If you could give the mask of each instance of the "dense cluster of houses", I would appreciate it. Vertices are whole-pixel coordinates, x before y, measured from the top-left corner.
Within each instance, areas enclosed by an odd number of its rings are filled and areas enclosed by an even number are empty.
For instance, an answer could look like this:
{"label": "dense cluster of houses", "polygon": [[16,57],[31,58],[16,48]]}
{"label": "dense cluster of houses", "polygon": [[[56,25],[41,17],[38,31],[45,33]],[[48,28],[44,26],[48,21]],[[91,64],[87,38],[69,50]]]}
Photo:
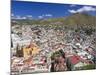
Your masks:
{"label": "dense cluster of houses", "polygon": [[[86,35],[84,31],[81,30],[80,32],[75,32],[75,30],[67,29],[63,28],[65,27],[57,28],[53,28],[39,25],[13,25],[11,31],[11,40],[12,44],[11,51],[11,66],[12,72],[16,71],[17,72],[24,72],[22,73],[29,72],[50,72],[51,70],[51,63],[52,65],[51,55],[57,51],[62,50],[64,52],[66,60],[67,58],[71,65],[71,70],[79,70],[83,68],[81,67],[91,64],[95,64],[96,49],[95,46],[95,32],[94,32],[90,35]],[[62,71],[68,70],[68,65],[66,65],[66,69]],[[62,65],[60,64],[61,65],[56,65],[58,66]],[[62,59],[61,63],[63,61]],[[58,71],[60,71],[59,69]],[[60,57],[59,58],[60,60]]]}

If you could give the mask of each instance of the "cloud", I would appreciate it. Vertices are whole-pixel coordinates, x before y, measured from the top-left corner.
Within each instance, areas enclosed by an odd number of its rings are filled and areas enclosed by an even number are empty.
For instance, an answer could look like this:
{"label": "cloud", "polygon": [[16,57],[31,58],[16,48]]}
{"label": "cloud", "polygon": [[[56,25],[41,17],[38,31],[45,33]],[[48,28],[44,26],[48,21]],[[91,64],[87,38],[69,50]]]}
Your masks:
{"label": "cloud", "polygon": [[82,12],[87,11],[85,12],[91,11],[95,11],[96,9],[90,6],[85,6],[77,10],[77,12]]}
{"label": "cloud", "polygon": [[39,19],[42,19],[44,17],[42,16],[38,16]]}
{"label": "cloud", "polygon": [[67,10],[71,13],[76,13],[78,11],[76,11],[72,9],[73,10]]}
{"label": "cloud", "polygon": [[18,20],[22,19],[26,19],[28,18],[24,16],[22,17],[18,15],[16,16],[11,16],[12,19],[18,19]]}
{"label": "cloud", "polygon": [[27,17],[23,16],[25,17],[21,17],[21,19],[27,19]]}
{"label": "cloud", "polygon": [[50,14],[44,14],[37,17],[40,19],[47,17],[52,17],[54,15]]}
{"label": "cloud", "polygon": [[25,16],[21,17],[23,16],[16,16],[15,20],[16,19],[20,19],[19,20],[23,19],[27,19],[27,17]]}
{"label": "cloud", "polygon": [[15,14],[11,13],[11,19],[14,19],[14,15]]}
{"label": "cloud", "polygon": [[83,7],[76,10],[71,9],[67,10],[71,13],[79,13],[84,12],[95,11],[96,9],[90,6],[83,6]]}
{"label": "cloud", "polygon": [[71,4],[70,7],[75,7],[76,5],[75,4]]}
{"label": "cloud", "polygon": [[26,16],[32,18],[32,15],[28,15]]}
{"label": "cloud", "polygon": [[28,18],[26,19],[33,19],[33,17],[34,16],[30,15],[25,16]]}
{"label": "cloud", "polygon": [[50,17],[54,16],[51,14],[45,14],[45,16]]}
{"label": "cloud", "polygon": [[32,19],[33,18],[32,15],[21,16],[19,15],[14,15],[13,12],[11,15],[11,19]]}
{"label": "cloud", "polygon": [[13,17],[14,15],[12,12],[11,16]]}

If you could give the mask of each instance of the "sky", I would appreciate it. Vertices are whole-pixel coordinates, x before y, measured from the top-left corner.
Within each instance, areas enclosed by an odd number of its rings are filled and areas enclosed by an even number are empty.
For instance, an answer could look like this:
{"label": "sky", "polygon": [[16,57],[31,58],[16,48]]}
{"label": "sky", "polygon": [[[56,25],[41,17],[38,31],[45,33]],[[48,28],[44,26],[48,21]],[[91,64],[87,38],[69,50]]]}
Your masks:
{"label": "sky", "polygon": [[13,0],[11,4],[11,18],[14,19],[25,19],[29,18],[32,19],[36,19],[51,18],[57,18],[61,17],[68,16],[74,13],[80,13],[85,12],[91,15],[96,16],[96,7],[94,6],[86,5],[82,5],[68,4],[64,4],[50,3],[36,2],[31,2],[19,1]]}

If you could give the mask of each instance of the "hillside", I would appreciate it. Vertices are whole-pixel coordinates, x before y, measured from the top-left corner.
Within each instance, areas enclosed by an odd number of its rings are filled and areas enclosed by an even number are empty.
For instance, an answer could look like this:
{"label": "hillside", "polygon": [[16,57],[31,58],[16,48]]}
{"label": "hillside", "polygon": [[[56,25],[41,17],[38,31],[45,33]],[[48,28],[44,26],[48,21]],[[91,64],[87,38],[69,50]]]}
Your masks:
{"label": "hillside", "polygon": [[35,20],[16,20],[17,23],[23,25],[21,24],[27,25],[31,25],[35,24],[46,25],[50,24],[53,25],[86,25],[95,27],[96,23],[96,17],[85,13],[77,13],[70,15],[70,16],[58,18],[51,18],[47,19]]}
{"label": "hillside", "polygon": [[75,25],[73,24],[81,25],[85,25],[83,24],[90,25],[95,25],[96,23],[96,17],[94,16],[92,16],[88,14],[82,13],[84,14],[80,13],[77,13],[72,15],[68,17],[67,17],[65,22],[66,24]]}

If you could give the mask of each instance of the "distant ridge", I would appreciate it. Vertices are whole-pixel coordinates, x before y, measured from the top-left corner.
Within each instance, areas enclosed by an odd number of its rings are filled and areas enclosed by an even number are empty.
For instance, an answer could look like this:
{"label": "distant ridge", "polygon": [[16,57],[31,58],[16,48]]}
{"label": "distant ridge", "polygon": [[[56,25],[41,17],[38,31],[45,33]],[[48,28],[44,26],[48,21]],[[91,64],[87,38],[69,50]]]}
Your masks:
{"label": "distant ridge", "polygon": [[87,25],[95,25],[96,23],[96,17],[85,13],[76,13],[74,14],[73,14],[70,16],[66,18],[66,24],[71,24],[71,25],[75,24],[80,25],[86,24]]}
{"label": "distant ridge", "polygon": [[71,15],[66,17],[56,18],[43,19],[37,20],[27,20],[29,19],[23,20],[13,20],[11,21],[15,21],[19,23],[20,24],[24,24],[22,23],[27,24],[29,24],[27,25],[32,24],[42,24],[40,25],[44,24],[48,25],[49,24],[56,25],[54,24],[59,25],[86,25],[95,26],[96,24],[96,17],[88,14],[86,13],[75,13]]}

